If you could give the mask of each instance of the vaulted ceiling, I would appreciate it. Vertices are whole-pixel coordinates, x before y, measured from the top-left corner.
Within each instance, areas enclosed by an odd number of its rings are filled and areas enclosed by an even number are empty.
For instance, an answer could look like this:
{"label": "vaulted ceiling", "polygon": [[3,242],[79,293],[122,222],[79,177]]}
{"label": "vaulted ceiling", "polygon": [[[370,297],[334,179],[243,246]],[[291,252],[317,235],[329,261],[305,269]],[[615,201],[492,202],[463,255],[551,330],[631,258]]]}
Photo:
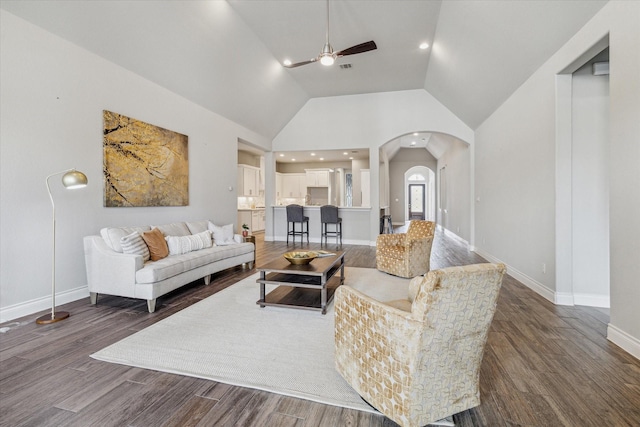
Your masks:
{"label": "vaulted ceiling", "polygon": [[[322,0],[104,1],[62,1],[2,0],[0,7],[172,91],[269,138],[274,137],[310,98],[413,89],[426,89],[470,127],[475,129],[520,85],[604,5],[607,0],[454,0],[332,0],[330,4],[330,41],[336,51],[373,39],[379,48],[370,52],[340,58],[334,66],[326,67],[316,63],[289,70],[281,65],[284,60],[301,61],[317,56],[325,43],[327,4]],[[430,45],[425,51],[418,47],[423,41]],[[351,64],[351,68],[340,68],[338,64]]]}

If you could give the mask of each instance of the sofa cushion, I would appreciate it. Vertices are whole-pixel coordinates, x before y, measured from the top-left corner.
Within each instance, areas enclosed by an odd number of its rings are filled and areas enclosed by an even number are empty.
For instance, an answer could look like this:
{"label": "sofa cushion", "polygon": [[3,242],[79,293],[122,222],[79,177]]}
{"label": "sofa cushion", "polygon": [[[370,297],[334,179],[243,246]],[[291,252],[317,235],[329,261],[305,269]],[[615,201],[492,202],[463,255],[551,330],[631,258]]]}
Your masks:
{"label": "sofa cushion", "polygon": [[192,234],[187,227],[186,223],[182,222],[175,222],[173,223],[153,226],[161,231],[164,236],[186,236]]}
{"label": "sofa cushion", "polygon": [[238,245],[228,246],[215,246],[201,250],[195,251],[180,255],[172,255],[154,262],[146,263],[144,267],[136,272],[136,283],[142,284],[153,283],[168,279],[182,273],[211,263],[217,261],[253,252],[254,248],[253,244],[249,243],[243,243]]}
{"label": "sofa cushion", "polygon": [[164,258],[168,256],[169,252],[168,247],[163,234],[158,228],[154,228],[153,230],[144,232],[142,233],[142,237],[149,248],[150,256],[151,261],[156,261]]}
{"label": "sofa cushion", "polygon": [[143,239],[139,232],[135,231],[127,236],[122,237],[120,243],[124,254],[131,254],[140,255],[143,257],[143,261],[147,262],[150,258],[150,253],[147,245]]}
{"label": "sofa cushion", "polygon": [[170,255],[177,255],[207,248],[212,246],[211,232],[207,230],[203,231],[203,232],[187,236],[167,236],[166,239]]}
{"label": "sofa cushion", "polygon": [[190,232],[190,233],[194,235],[202,232],[208,230],[208,225],[209,221],[207,220],[202,220],[204,221],[186,222],[187,229],[188,228]]}
{"label": "sofa cushion", "polygon": [[122,238],[136,231],[140,233],[151,230],[151,226],[140,226],[136,227],[111,227],[103,228],[99,231],[106,244],[113,250],[120,253],[123,253],[122,247],[120,242]]}
{"label": "sofa cushion", "polygon": [[217,245],[222,245],[235,243],[234,241],[233,224],[229,224],[224,226],[219,226],[210,222],[208,224],[209,229],[213,234],[214,243]]}

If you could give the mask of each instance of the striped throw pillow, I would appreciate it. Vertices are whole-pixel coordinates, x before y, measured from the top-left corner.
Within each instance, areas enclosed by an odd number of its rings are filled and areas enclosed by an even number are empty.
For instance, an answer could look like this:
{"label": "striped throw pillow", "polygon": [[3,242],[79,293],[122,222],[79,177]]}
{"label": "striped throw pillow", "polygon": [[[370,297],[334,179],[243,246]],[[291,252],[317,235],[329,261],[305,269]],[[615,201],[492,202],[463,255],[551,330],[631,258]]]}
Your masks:
{"label": "striped throw pillow", "polygon": [[132,254],[141,255],[146,263],[150,258],[150,253],[147,245],[140,234],[135,230],[134,232],[128,235],[124,236],[120,239],[120,244],[124,254]]}

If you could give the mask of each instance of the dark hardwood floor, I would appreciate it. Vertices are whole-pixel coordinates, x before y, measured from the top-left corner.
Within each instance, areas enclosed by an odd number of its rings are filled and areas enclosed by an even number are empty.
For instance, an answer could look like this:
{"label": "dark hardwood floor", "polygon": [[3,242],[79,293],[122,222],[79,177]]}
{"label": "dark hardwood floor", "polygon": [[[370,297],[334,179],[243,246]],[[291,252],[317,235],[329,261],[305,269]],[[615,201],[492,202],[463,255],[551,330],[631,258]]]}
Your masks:
{"label": "dark hardwood floor", "polygon": [[[157,311],[149,315],[144,301],[105,296],[100,298],[98,306],[90,306],[88,298],[58,308],[72,313],[70,318],[57,324],[42,326],[34,323],[40,313],[0,325],[10,329],[0,335],[0,426],[293,426],[392,426],[396,425],[384,417],[205,380],[117,365],[91,359],[89,355],[253,274],[255,270],[235,268],[216,274],[208,287],[201,280],[159,299]],[[640,361],[606,340],[607,314],[593,308],[555,306],[510,277],[506,277],[500,294],[498,306],[486,347],[481,372],[481,406],[453,416],[457,426],[640,426]],[[460,242],[438,231],[432,252],[432,268],[485,262]],[[375,247],[345,245],[347,266],[375,268]],[[281,242],[265,242],[257,235],[257,264],[263,263],[292,248]],[[318,244],[298,244],[296,248],[320,248]]]}

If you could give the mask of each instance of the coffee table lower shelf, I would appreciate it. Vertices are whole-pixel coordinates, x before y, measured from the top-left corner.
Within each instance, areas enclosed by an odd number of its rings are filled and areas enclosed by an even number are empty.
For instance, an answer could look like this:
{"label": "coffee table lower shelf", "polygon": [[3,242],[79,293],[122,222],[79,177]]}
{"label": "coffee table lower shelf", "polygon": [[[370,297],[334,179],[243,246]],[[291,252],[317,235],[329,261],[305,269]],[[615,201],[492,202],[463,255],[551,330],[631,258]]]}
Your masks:
{"label": "coffee table lower shelf", "polygon": [[[343,277],[336,275],[332,276],[326,283],[327,298],[325,308],[322,307],[321,294],[321,285],[317,284],[291,283],[286,283],[285,274],[268,275],[263,284],[275,284],[280,285],[264,296],[264,299],[260,299],[256,302],[260,307],[275,306],[308,310],[321,311],[324,315],[326,312],[326,308],[332,301],[336,290],[344,281]],[[259,284],[264,281],[258,280]]]}

